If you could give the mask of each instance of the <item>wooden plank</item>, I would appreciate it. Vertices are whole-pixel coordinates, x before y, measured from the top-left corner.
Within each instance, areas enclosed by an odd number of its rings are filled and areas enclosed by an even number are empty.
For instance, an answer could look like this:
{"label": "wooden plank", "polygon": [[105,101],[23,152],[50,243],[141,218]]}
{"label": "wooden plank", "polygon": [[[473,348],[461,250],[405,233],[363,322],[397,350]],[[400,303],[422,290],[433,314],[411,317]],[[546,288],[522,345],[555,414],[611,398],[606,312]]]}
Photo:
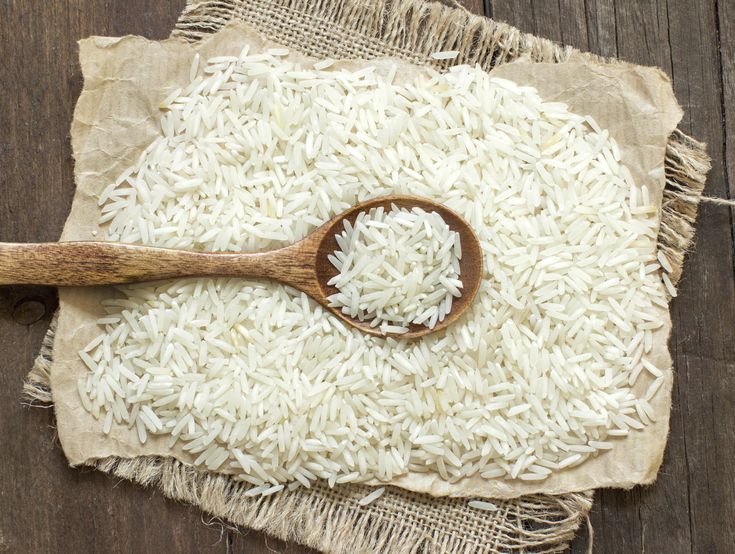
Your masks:
{"label": "wooden plank", "polygon": [[722,80],[722,104],[724,112],[724,139],[723,143],[725,170],[728,188],[728,198],[735,198],[735,3],[727,0],[719,0],[716,4],[718,8],[718,36],[720,48],[720,64]]}
{"label": "wooden plank", "polygon": [[[671,47],[669,43],[671,30],[669,26],[669,9],[666,2],[637,2],[633,0],[617,0],[614,4],[617,56],[622,59],[643,65],[656,66],[664,69],[670,76],[672,65]],[[682,43],[682,37],[676,36],[673,40],[677,45]],[[674,7],[673,12],[681,8]]]}
{"label": "wooden plank", "polygon": [[494,19],[506,22],[526,32],[537,34],[558,42],[562,41],[560,15],[560,7],[557,0],[538,2],[534,0],[518,0],[514,1],[502,0],[490,0],[491,11]]}
{"label": "wooden plank", "polygon": [[559,0],[559,17],[561,29],[560,35],[560,39],[563,44],[570,45],[585,51],[589,50],[589,33],[586,15],[586,4],[585,0]]}
{"label": "wooden plank", "polygon": [[[569,45],[588,51],[590,44],[590,32],[588,25],[587,11],[592,10],[593,15],[597,15],[594,4],[589,4],[584,0],[551,0],[542,2],[537,0],[489,0],[488,15],[499,21],[504,21],[526,32],[547,38],[560,43]],[[600,10],[600,17],[605,16],[605,10]],[[597,20],[593,17],[592,22]]]}
{"label": "wooden plank", "polygon": [[592,47],[597,47],[599,43],[604,45],[603,55],[612,56],[616,54],[614,36],[607,33],[600,33],[600,29],[606,30],[607,26],[597,22],[612,19],[615,15],[612,0],[589,3],[585,0],[551,0],[543,2],[536,0],[488,0],[488,15],[499,21],[504,21],[524,31],[584,50],[591,49],[591,40],[595,41]]}
{"label": "wooden plank", "polygon": [[588,50],[606,57],[616,57],[618,54],[615,0],[587,0],[585,9],[586,15],[586,22],[588,42]]}
{"label": "wooden plank", "polygon": [[311,549],[302,545],[292,542],[288,542],[282,541],[273,537],[245,529],[239,531],[231,531],[229,537],[228,549],[227,554],[317,554],[319,551]]}
{"label": "wooden plank", "polygon": [[[686,443],[692,547],[695,552],[731,552],[735,541],[735,530],[731,524],[735,517],[735,466],[730,459],[735,441],[735,288],[733,284],[733,249],[731,212],[723,207],[704,205],[699,218],[697,248],[689,260],[686,302],[677,303],[673,314],[682,322],[677,342],[677,366],[680,372],[680,398]],[[728,136],[722,126],[724,105],[731,125],[733,112],[731,89],[726,100],[722,86],[722,68],[728,67],[728,85],[732,84],[732,57],[728,60],[718,52],[718,42],[723,41],[731,52],[733,48],[733,18],[717,20],[717,7],[722,8],[721,15],[733,15],[732,2],[719,0],[688,2],[669,0],[670,36],[682,38],[672,42],[673,74],[676,93],[686,110],[683,128],[693,135],[707,142],[712,160],[712,170],[705,192],[711,196],[726,197],[729,187],[726,161],[733,157],[732,144],[727,145],[727,160],[724,150]]]}
{"label": "wooden plank", "polygon": [[[0,510],[0,551],[15,552],[226,552],[227,542],[220,529],[204,526],[197,510],[167,500],[161,495],[128,483],[120,483],[98,472],[69,469],[54,435],[52,411],[22,407],[19,400],[23,379],[37,352],[56,303],[54,289],[34,287],[4,287],[0,291],[0,433],[5,437],[0,461],[0,495],[4,509]],[[72,110],[81,86],[76,41],[90,34],[143,33],[155,39],[166,36],[184,2],[151,3],[144,0],[124,2],[73,0],[53,2],[21,0],[4,2],[0,19],[0,82],[4,85],[0,100],[0,241],[57,240],[73,194],[72,163],[68,134]]]}
{"label": "wooden plank", "polygon": [[560,43],[571,45],[584,50],[588,50],[588,33],[585,6],[585,0],[552,0],[541,2],[534,0],[520,0],[516,1],[500,0],[490,0],[489,11],[494,19],[506,22],[519,28],[524,31],[544,37]]}

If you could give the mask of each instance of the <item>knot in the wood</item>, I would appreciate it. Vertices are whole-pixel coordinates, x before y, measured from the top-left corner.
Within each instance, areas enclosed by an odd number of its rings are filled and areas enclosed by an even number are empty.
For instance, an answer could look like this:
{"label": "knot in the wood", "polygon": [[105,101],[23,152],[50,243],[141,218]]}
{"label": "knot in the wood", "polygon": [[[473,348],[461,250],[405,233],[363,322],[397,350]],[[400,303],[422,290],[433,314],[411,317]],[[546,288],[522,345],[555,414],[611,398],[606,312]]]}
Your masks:
{"label": "knot in the wood", "polygon": [[43,299],[39,297],[26,297],[18,301],[15,305],[12,312],[12,318],[15,323],[22,325],[30,325],[39,321],[46,315],[47,308]]}

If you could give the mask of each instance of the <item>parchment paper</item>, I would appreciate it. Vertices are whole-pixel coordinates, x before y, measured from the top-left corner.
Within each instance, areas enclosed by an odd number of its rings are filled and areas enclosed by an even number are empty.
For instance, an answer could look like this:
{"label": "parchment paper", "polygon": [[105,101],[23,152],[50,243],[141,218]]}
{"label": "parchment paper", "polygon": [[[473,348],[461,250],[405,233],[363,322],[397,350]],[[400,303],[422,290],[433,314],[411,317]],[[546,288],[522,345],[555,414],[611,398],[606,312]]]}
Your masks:
{"label": "parchment paper", "polygon": [[[94,37],[80,41],[80,57],[85,83],[71,124],[77,189],[61,240],[97,240],[98,194],[133,162],[151,141],[160,134],[158,105],[171,91],[188,83],[191,60],[197,51],[203,60],[214,55],[238,54],[245,44],[251,45],[251,52],[274,46],[243,24],[234,24],[196,45],[173,39],[158,42],[132,36],[117,38]],[[574,112],[591,115],[617,140],[623,161],[639,186],[646,185],[660,204],[664,185],[664,156],[667,138],[682,116],[668,79],[660,70],[619,63],[600,65],[581,60],[559,64],[534,64],[521,61],[500,66],[491,74],[536,87],[545,99],[566,102]],[[673,375],[666,341],[670,331],[669,313],[661,310],[666,324],[654,334],[654,348],[648,359],[664,371],[665,382],[651,403],[657,418],[656,422],[622,439],[614,439],[614,448],[574,468],[556,472],[543,482],[529,482],[472,478],[451,485],[434,474],[411,474],[394,480],[392,484],[414,491],[440,495],[509,498],[532,493],[566,493],[600,487],[625,487],[653,482],[660,466],[667,436]],[[76,353],[101,331],[94,321],[104,314],[99,301],[116,293],[110,288],[60,289],[60,312],[54,347],[51,381],[60,442],[71,466],[110,456],[133,457],[140,455],[172,456],[191,464],[192,458],[178,447],[167,448],[168,438],[151,436],[144,446],[139,444],[134,430],[114,425],[109,437],[102,434],[102,425],[83,409],[76,390],[77,379],[87,371]],[[333,67],[400,64],[404,79],[422,69],[398,60],[371,62],[341,62]],[[642,374],[636,388],[641,395],[649,382]],[[290,57],[309,64],[308,58],[294,54]]]}

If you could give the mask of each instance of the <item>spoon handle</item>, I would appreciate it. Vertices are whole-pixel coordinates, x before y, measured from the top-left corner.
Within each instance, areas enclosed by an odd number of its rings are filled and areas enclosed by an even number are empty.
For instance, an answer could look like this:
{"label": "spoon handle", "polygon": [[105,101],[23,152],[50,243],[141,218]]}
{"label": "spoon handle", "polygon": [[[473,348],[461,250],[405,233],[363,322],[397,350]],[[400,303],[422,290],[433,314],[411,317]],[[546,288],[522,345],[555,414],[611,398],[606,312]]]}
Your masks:
{"label": "spoon handle", "polygon": [[49,242],[32,244],[16,243],[0,243],[0,285],[21,284],[68,286],[112,285],[192,275],[199,275],[211,271],[218,273],[222,266],[206,254],[109,242]]}
{"label": "spoon handle", "polygon": [[61,242],[57,243],[0,243],[0,285],[15,284],[30,284],[64,286],[108,285],[192,276],[225,276],[244,275],[257,276],[262,272],[247,270],[251,264],[244,263],[246,255],[229,253],[213,254],[108,242]]}

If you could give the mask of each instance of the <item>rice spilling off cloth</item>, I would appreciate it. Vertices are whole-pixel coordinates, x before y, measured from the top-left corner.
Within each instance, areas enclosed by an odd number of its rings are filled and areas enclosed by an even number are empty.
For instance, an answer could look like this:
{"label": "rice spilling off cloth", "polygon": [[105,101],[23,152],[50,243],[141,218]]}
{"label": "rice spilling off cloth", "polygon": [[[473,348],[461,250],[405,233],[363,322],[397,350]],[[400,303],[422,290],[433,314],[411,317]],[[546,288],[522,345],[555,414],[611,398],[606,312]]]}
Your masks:
{"label": "rice spilling off cloth", "polygon": [[398,334],[407,332],[409,324],[422,324],[432,329],[451,311],[453,298],[461,295],[462,283],[460,278],[461,243],[459,233],[451,230],[440,214],[415,207],[410,210],[393,207],[387,214],[382,207],[359,213],[353,225],[346,219],[343,232],[336,237],[340,249],[328,258],[339,273],[327,283],[336,286],[340,292],[329,296],[330,304],[341,308],[344,313],[361,321],[370,320],[372,327],[379,327],[383,334]]}
{"label": "rice spilling off cloth", "polygon": [[[563,468],[577,465],[654,419],[649,402],[663,382],[662,372],[647,359],[666,299],[656,248],[658,220],[646,187],[637,187],[621,162],[616,142],[592,118],[570,112],[564,104],[544,102],[533,89],[495,78],[477,68],[458,66],[443,75],[428,69],[409,84],[397,81],[394,70],[330,70],[326,63],[304,68],[283,60],[288,51],[214,58],[192,66],[192,84],[171,94],[162,105],[161,134],[99,199],[108,239],[199,250],[263,250],[299,240],[324,221],[356,203],[383,194],[413,194],[439,201],[467,219],[481,241],[487,274],[469,312],[447,330],[413,342],[370,337],[345,326],[304,295],[275,283],[229,279],[205,279],[123,288],[124,298],[108,300],[103,332],[80,355],[90,371],[78,384],[82,401],[106,432],[118,424],[135,427],[142,442],[151,434],[167,435],[195,457],[196,466],[233,473],[254,485],[254,495],[324,479],[330,484],[391,478],[411,472],[434,472],[452,483],[469,475],[538,481]],[[646,394],[636,395],[631,388],[640,379],[649,383]]]}

